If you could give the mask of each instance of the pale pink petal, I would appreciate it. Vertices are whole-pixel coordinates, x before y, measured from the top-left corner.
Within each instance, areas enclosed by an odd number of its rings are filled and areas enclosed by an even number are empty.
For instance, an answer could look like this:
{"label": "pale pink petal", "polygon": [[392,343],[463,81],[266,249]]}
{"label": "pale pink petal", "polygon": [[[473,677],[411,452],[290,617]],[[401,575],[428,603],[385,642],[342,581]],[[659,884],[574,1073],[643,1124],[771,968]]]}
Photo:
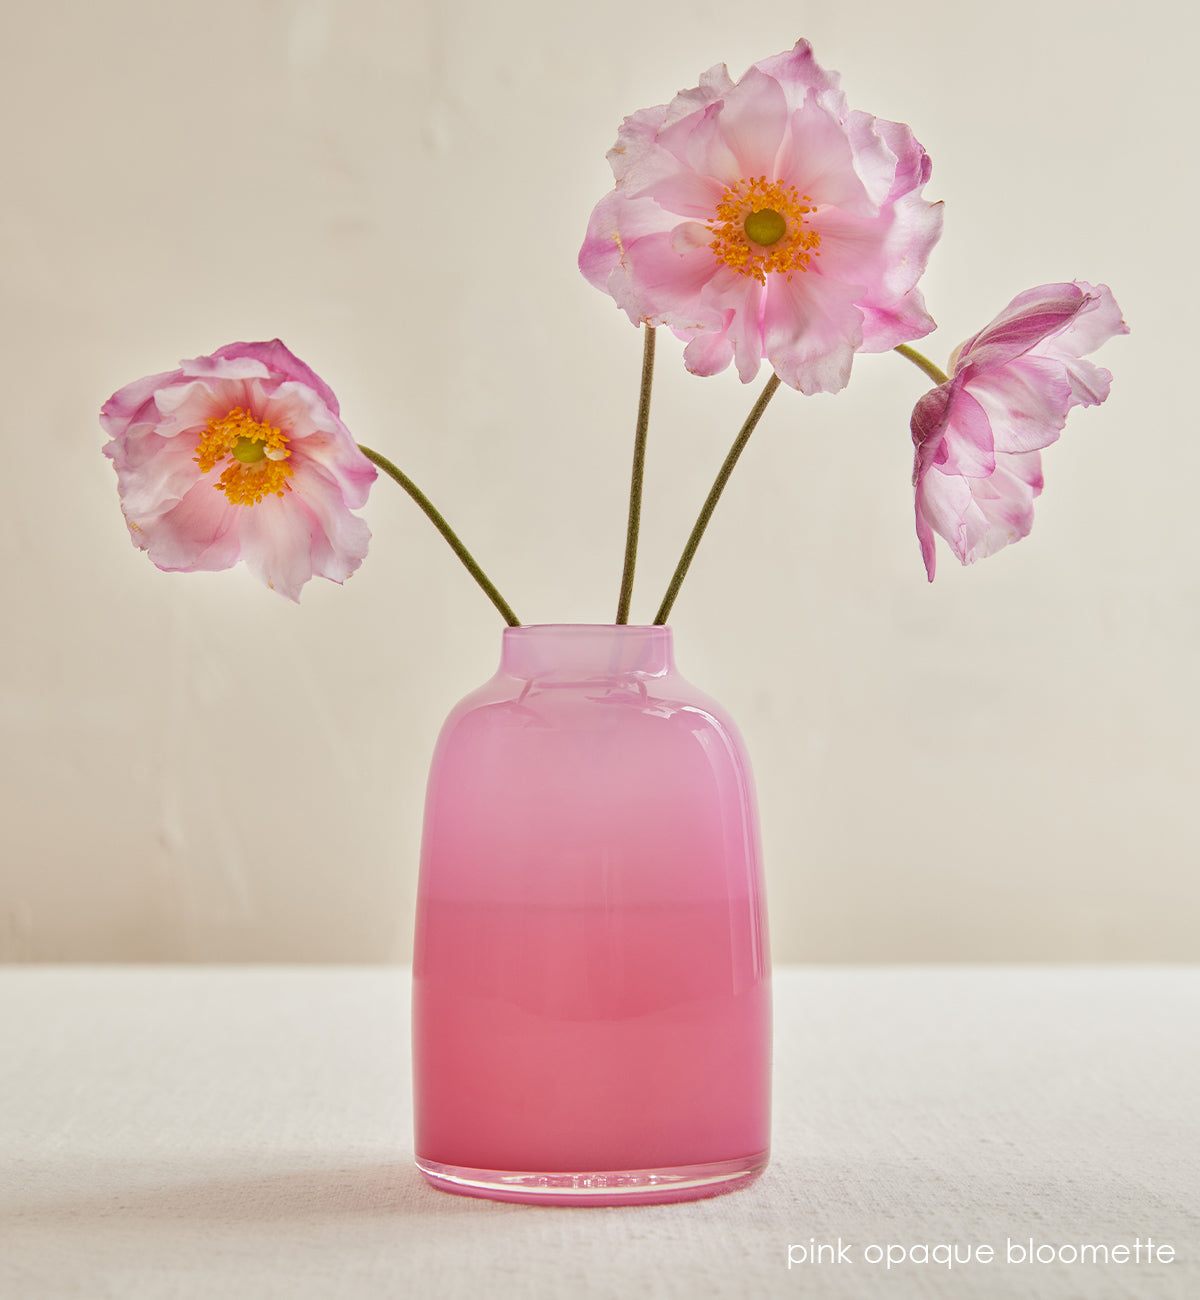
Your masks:
{"label": "pale pink petal", "polygon": [[726,94],[720,114],[716,121],[730,153],[741,169],[741,176],[774,176],[778,154],[783,141],[789,115],[788,105],[783,91],[776,79],[753,67],[748,70],[739,83]]}
{"label": "pale pink petal", "polygon": [[894,177],[889,197],[895,200],[910,196],[928,182],[932,173],[932,163],[925,150],[917,140],[910,127],[905,124],[871,117],[868,122],[860,122],[856,117],[851,125],[857,140],[859,131],[865,130],[877,132],[896,158]]}
{"label": "pale pink petal", "polygon": [[148,420],[152,424],[157,418],[157,407],[154,402],[155,395],[160,389],[182,377],[182,371],[165,372],[135,381],[112,395],[101,409],[100,420],[102,428],[113,437],[123,434],[128,427],[146,417],[145,413],[149,412]]}
{"label": "pale pink petal", "polygon": [[922,482],[916,489],[914,500],[915,525],[923,562],[929,583],[934,580],[936,572],[936,553],[935,534],[930,521],[931,515],[923,496],[925,491],[925,486]]}
{"label": "pale pink petal", "polygon": [[733,347],[727,336],[726,330],[699,332],[692,335],[684,351],[684,361],[686,369],[692,373],[703,376],[713,375],[727,368],[733,359]]}
{"label": "pale pink petal", "polygon": [[714,320],[722,304],[714,302],[712,310],[705,311],[702,296],[707,286],[727,269],[713,259],[706,246],[689,243],[678,246],[670,233],[658,234],[635,240],[626,248],[620,264],[626,278],[616,299],[631,315],[655,325],[666,324],[674,328],[699,328]]}
{"label": "pale pink petal", "polygon": [[315,526],[311,534],[311,561],[314,574],[341,583],[360,566],[367,553],[370,531],[364,520],[344,510],[340,485],[326,474],[320,466],[312,465],[299,472],[292,481],[295,493],[304,504]]}
{"label": "pale pink petal", "polygon": [[152,433],[104,448],[113,459],[118,473],[118,488],[126,518],[144,527],[150,519],[156,519],[181,500],[200,479],[201,473],[195,459],[195,443],[175,438],[163,439]]}
{"label": "pale pink petal", "polygon": [[1108,397],[1112,376],[1108,370],[1082,358],[1112,337],[1130,332],[1122,317],[1121,310],[1106,285],[1093,286],[1077,281],[1078,286],[1086,295],[1084,303],[1068,328],[1048,338],[1037,350],[1048,357],[1061,361],[1065,368],[1071,392],[1070,405],[1098,405]]}
{"label": "pale pink petal", "polygon": [[[678,335],[692,339],[684,353],[685,366],[691,373],[706,376],[725,369],[736,356],[740,364],[754,367],[747,378],[752,378],[761,358],[760,312],[762,291],[757,282],[737,275],[723,266],[704,289],[697,302],[696,316],[700,324],[687,331],[680,330]],[[703,300],[711,295],[711,305]]]}
{"label": "pale pink petal", "polygon": [[934,390],[923,398],[914,410],[912,424],[914,440],[918,440],[918,473],[935,466],[942,474],[982,479],[995,471],[995,451],[992,427],[985,410],[962,384],[952,383]]}
{"label": "pale pink petal", "polygon": [[[844,125],[814,96],[790,117],[788,141],[780,159],[779,176],[824,209],[831,209],[830,217],[840,210],[862,216],[875,216],[879,211],[856,168],[855,154]],[[824,229],[823,215],[819,214],[812,220],[818,229]],[[884,153],[891,159],[890,150]]]}
{"label": "pale pink petal", "polygon": [[[648,200],[628,201],[615,191],[606,203],[597,206],[580,259],[581,268],[592,283],[606,290],[633,321],[674,325],[674,314],[684,319],[688,328],[702,324],[696,317],[696,299],[702,286],[713,276],[719,264],[693,239],[678,239],[679,219]],[[704,247],[711,237],[702,229]],[[682,223],[686,229],[695,223]]]}
{"label": "pale pink petal", "polygon": [[822,275],[845,280],[857,275],[864,287],[858,302],[864,319],[862,351],[875,352],[889,350],[899,343],[922,337],[935,327],[915,286],[926,267],[928,257],[941,232],[943,205],[902,199],[874,217],[865,217],[840,210],[827,210],[813,219],[821,235],[819,266]]}
{"label": "pale pink petal", "polygon": [[684,217],[698,218],[709,221],[723,195],[725,187],[721,182],[688,169],[677,169],[650,187],[646,192],[663,210]]}
{"label": "pale pink petal", "polygon": [[742,276],[728,268],[723,267],[706,287],[707,303],[715,312],[719,305],[732,312],[725,330],[732,349],[741,382],[750,382],[756,375],[764,353],[761,311],[766,290],[756,280]]}
{"label": "pale pink petal", "polygon": [[1065,423],[1070,404],[1070,388],[1062,365],[1028,353],[1001,368],[972,375],[968,381],[970,397],[985,411],[993,431],[996,449],[1004,453],[1032,451],[1049,445],[1057,439]]}
{"label": "pale pink petal", "polygon": [[1043,286],[1025,291],[1012,300],[994,320],[959,349],[956,371],[970,366],[979,370],[993,369],[1006,364],[1068,327],[1085,304],[1086,298],[1079,286],[1071,282]]}
{"label": "pale pink petal", "polygon": [[943,536],[961,560],[968,547],[966,520],[972,509],[972,500],[968,481],[958,476],[944,475],[936,470],[932,470],[917,483],[915,496],[918,535],[929,581],[933,581],[936,565],[936,555],[933,540],[933,533]]}
{"label": "pale pink petal", "polygon": [[1114,336],[1129,333],[1129,327],[1123,320],[1121,310],[1108,287],[1102,284],[1094,286],[1085,282],[1075,282],[1075,286],[1083,293],[1085,299],[1079,311],[1072,321],[1070,329],[1049,338],[1044,346],[1047,354],[1065,359],[1086,356]]}
{"label": "pale pink petal", "polygon": [[245,409],[252,404],[251,391],[246,380],[215,377],[207,380],[188,378],[161,390],[155,399],[159,414],[154,426],[157,434],[165,439],[180,435],[191,435],[203,430],[210,419],[223,417],[236,407]]}
{"label": "pale pink petal", "polygon": [[857,109],[846,116],[845,127],[853,148],[854,167],[872,204],[877,208],[923,184],[928,178],[928,169],[921,175],[907,154],[902,160],[892,148],[892,143],[907,139],[920,153],[924,153],[913,137],[911,131],[904,124],[882,121]]}
{"label": "pale pink petal", "polygon": [[858,351],[866,353],[878,353],[892,350],[900,344],[922,338],[936,329],[936,323],[926,310],[923,297],[919,290],[914,289],[895,301],[883,306],[860,302],[863,340]]}
{"label": "pale pink petal", "polygon": [[222,380],[241,382],[253,379],[270,378],[271,371],[266,364],[249,350],[251,345],[234,344],[218,353],[181,362],[182,369],[188,377],[205,381]]}
{"label": "pale pink petal", "polygon": [[987,479],[972,481],[973,507],[965,520],[964,545],[960,558],[965,565],[994,554],[1002,548],[1027,536],[1034,524],[1033,502],[1041,490],[1040,453],[1034,452],[1016,456],[998,456],[996,473]]}
{"label": "pale pink petal", "polygon": [[[588,231],[578,257],[578,265],[585,278],[596,287],[610,292],[610,278],[619,265],[624,242],[621,232],[626,209],[631,206],[620,190],[614,190],[596,205],[590,218]],[[661,215],[654,205],[642,204],[643,210],[655,217],[654,229],[662,229]]]}
{"label": "pale pink petal", "polygon": [[861,288],[814,274],[796,274],[791,281],[774,276],[766,295],[762,326],[763,353],[783,382],[807,394],[839,391],[848,382],[854,354],[862,339],[862,315],[854,305]]}
{"label": "pale pink petal", "polygon": [[302,501],[269,496],[250,509],[244,509],[240,523],[241,557],[253,575],[272,589],[291,600],[298,601],[302,587],[313,575],[312,546],[317,523]]}
{"label": "pale pink petal", "polygon": [[726,64],[719,62],[700,75],[699,86],[695,91],[680,91],[673,102],[674,111],[669,117],[669,121],[685,115],[684,106],[691,100],[698,99],[701,104],[724,98],[736,86],[728,72]]}
{"label": "pale pink petal", "polygon": [[606,155],[615,178],[626,191],[636,191],[640,184],[639,171],[654,156],[656,136],[664,125],[668,106],[661,105],[650,109],[640,110],[624,118],[619,128],[617,141]]}
{"label": "pale pink petal", "polygon": [[666,205],[672,191],[662,189],[664,179],[670,175],[676,188],[683,184],[682,176],[692,175],[712,199],[706,215],[710,215],[725,188],[734,183],[744,174],[737,157],[727,141],[721,127],[724,105],[723,101],[707,105],[704,110],[663,129],[658,135],[656,143],[662,156],[669,157],[675,166],[670,170],[663,168],[660,179],[644,185],[643,192],[652,193],[657,201]]}
{"label": "pale pink petal", "polygon": [[245,508],[231,505],[223,493],[213,488],[210,482],[202,480],[195,482],[181,500],[156,518],[144,520],[138,530],[131,530],[135,544],[147,551],[152,563],[166,571],[215,571],[230,568],[239,558],[238,522]]}
{"label": "pale pink petal", "polygon": [[319,397],[315,391],[300,382],[290,381],[281,385],[270,397],[263,400],[257,418],[291,430],[293,457],[300,461],[318,461],[337,483],[344,506],[359,508],[364,505],[377,473],[373,464],[364,456],[341,420]]}
{"label": "pale pink petal", "polygon": [[311,390],[324,405],[336,416],[341,413],[336,396],[332,390],[314,371],[298,358],[280,341],[276,339],[266,343],[232,344],[220,349],[213,356],[225,360],[247,357],[253,358],[261,362],[270,377],[279,382],[293,382]]}
{"label": "pale pink petal", "polygon": [[759,61],[756,66],[762,72],[776,79],[789,97],[789,107],[796,108],[804,101],[809,90],[837,92],[839,84],[838,74],[825,72],[816,62],[810,42],[801,38],[791,50]]}

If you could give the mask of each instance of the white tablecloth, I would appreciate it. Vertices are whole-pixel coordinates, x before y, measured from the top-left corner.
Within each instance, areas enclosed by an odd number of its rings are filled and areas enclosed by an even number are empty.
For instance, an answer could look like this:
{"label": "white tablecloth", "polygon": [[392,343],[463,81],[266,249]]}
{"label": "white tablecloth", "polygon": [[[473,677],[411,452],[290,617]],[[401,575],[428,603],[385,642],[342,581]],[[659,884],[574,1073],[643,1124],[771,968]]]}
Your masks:
{"label": "white tablecloth", "polygon": [[4,1300],[137,1300],[563,1296],[730,1297],[1057,1297],[1144,1300],[1200,1297],[1200,968],[792,968],[776,972],[776,1142],[771,1168],[751,1189],[706,1201],[657,1207],[560,1209],[497,1204],[430,1190],[410,1164],[407,971],[386,968],[0,967],[0,1297]]}

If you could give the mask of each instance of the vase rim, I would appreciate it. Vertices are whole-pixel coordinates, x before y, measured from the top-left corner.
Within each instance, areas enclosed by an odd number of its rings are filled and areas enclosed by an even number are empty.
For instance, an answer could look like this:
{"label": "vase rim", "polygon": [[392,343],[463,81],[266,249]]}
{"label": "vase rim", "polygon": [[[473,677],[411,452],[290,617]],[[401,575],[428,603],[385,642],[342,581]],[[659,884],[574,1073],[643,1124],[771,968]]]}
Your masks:
{"label": "vase rim", "polygon": [[629,624],[577,622],[563,622],[561,623],[535,623],[506,627],[504,631],[506,635],[540,631],[564,631],[596,632],[600,630],[622,632],[647,632],[654,633],[669,632],[672,628],[666,624]]}
{"label": "vase rim", "polygon": [[671,629],[665,625],[586,623],[560,623],[523,625],[504,628],[501,670],[521,677],[543,679],[549,677],[581,678],[616,675],[659,676],[673,669],[673,639]]}

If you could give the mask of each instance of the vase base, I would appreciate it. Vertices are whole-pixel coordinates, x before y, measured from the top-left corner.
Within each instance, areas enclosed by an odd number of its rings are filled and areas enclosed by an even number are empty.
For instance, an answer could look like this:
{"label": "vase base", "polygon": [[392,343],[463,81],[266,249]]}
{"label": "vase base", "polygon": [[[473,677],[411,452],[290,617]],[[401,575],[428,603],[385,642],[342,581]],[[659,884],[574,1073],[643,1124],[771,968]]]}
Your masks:
{"label": "vase base", "polygon": [[518,1203],[573,1206],[588,1205],[603,1206],[665,1203],[700,1199],[725,1194],[746,1187],[756,1179],[768,1163],[767,1151],[735,1160],[655,1169],[553,1173],[502,1171],[451,1166],[417,1157],[416,1164],[430,1184],[441,1190],[461,1195]]}

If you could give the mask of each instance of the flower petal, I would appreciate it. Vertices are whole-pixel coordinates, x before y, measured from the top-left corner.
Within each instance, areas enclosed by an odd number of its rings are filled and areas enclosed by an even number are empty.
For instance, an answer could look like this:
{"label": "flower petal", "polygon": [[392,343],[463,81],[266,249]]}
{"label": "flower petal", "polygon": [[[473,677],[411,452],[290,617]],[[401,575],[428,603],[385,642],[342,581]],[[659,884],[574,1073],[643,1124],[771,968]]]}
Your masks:
{"label": "flower petal", "polygon": [[1037,450],[1053,443],[1060,436],[1070,405],[1070,388],[1063,365],[1027,353],[1005,366],[971,376],[969,383],[969,397],[986,412],[992,429],[996,451],[1008,453]]}
{"label": "flower petal", "polygon": [[241,521],[241,557],[254,576],[288,599],[298,601],[302,587],[313,575],[312,550],[315,522],[310,512],[303,504],[271,496],[246,511]]}
{"label": "flower petal", "polygon": [[862,314],[855,305],[861,286],[849,285],[814,274],[798,274],[790,281],[774,276],[767,292],[763,318],[763,352],[782,381],[807,394],[839,391],[849,380],[853,357],[862,340]]}
{"label": "flower petal", "polygon": [[774,177],[777,158],[783,141],[789,115],[786,98],[778,80],[752,66],[736,86],[726,94],[719,115],[714,115],[719,130],[743,177],[760,176]]}
{"label": "flower petal", "polygon": [[[821,208],[868,217],[878,215],[879,206],[872,198],[856,167],[856,155],[845,125],[813,95],[791,115],[789,136],[779,163],[779,177],[795,187],[802,195],[810,197]],[[813,221],[823,233],[824,222],[820,213]],[[894,157],[885,149],[889,161],[894,164]],[[890,185],[892,172],[886,178]]]}
{"label": "flower petal", "polygon": [[200,480],[193,485],[178,502],[155,517],[146,519],[133,533],[134,544],[147,551],[150,559],[160,569],[173,572],[217,571],[231,567],[239,558],[238,524],[245,507],[235,506],[209,482]]}

